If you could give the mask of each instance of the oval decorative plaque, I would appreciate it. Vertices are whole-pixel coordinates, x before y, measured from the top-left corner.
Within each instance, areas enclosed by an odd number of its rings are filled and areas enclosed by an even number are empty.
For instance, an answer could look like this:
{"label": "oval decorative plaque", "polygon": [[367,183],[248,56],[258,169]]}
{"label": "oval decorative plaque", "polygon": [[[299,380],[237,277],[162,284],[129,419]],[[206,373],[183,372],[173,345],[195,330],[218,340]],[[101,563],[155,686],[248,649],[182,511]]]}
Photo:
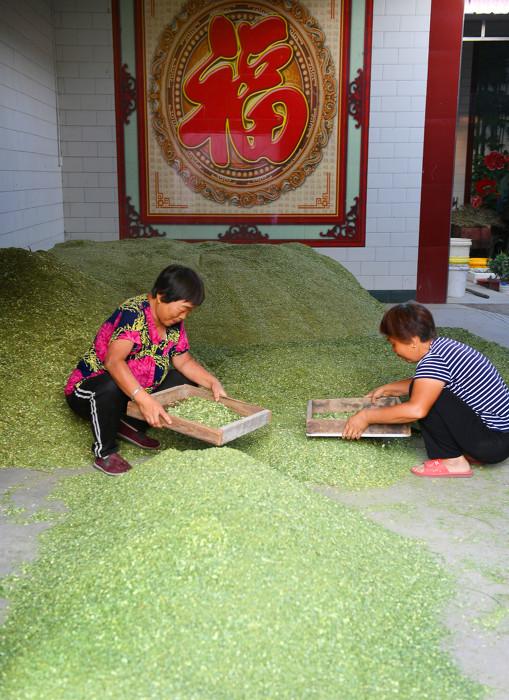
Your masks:
{"label": "oval decorative plaque", "polygon": [[317,167],[328,142],[337,110],[337,87],[333,62],[322,31],[315,20],[302,4],[285,0],[235,3],[205,0],[191,0],[162,32],[152,59],[149,98],[154,133],[166,161],[192,190],[215,202],[247,208],[276,201],[283,193],[297,189]]}

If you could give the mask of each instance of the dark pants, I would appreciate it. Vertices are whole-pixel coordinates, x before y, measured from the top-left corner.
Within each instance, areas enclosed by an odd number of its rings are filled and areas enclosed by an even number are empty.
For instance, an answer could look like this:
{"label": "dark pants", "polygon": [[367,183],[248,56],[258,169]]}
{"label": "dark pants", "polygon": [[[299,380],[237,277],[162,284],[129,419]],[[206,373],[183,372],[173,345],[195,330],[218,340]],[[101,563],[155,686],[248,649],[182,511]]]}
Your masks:
{"label": "dark pants", "polygon": [[430,459],[444,459],[453,458],[463,455],[468,455],[483,463],[494,463],[502,461],[509,457],[509,432],[503,432],[488,428],[474,411],[464,402],[447,389],[443,389],[439,397],[430,410],[427,416],[419,421],[420,426],[427,453]]}
{"label": "dark pants", "polygon": [[[125,415],[127,404],[129,399],[120,389],[108,372],[83,381],[79,387],[73,393],[66,397],[68,403],[72,410],[80,416],[90,420],[94,437],[92,448],[95,456],[103,458],[118,450],[116,438],[122,420],[132,427],[143,432],[150,426],[145,422]],[[162,384],[156,389],[159,391],[183,384],[194,384],[175,369],[169,371],[168,375]]]}

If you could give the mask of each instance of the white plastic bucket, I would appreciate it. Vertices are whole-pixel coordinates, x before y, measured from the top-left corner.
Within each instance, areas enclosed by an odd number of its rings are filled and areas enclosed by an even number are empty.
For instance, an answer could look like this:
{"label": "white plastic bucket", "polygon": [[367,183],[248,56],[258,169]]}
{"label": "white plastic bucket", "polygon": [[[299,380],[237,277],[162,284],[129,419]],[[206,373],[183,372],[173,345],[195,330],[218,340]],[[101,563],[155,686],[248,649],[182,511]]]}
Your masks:
{"label": "white plastic bucket", "polygon": [[509,283],[506,282],[502,282],[499,287],[499,290],[501,293],[509,295]]}
{"label": "white plastic bucket", "polygon": [[447,297],[463,297],[466,292],[467,275],[469,268],[467,265],[449,265],[449,266]]}
{"label": "white plastic bucket", "polygon": [[450,258],[469,258],[472,241],[471,239],[465,238],[452,237],[450,240],[450,250],[449,254]]}

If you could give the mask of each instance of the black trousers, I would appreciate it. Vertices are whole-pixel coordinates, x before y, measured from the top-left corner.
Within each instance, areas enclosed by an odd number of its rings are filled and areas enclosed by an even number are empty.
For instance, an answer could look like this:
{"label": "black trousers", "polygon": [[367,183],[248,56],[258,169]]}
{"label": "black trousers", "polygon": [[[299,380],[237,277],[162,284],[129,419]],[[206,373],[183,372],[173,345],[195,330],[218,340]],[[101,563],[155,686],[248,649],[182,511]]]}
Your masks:
{"label": "black trousers", "polygon": [[427,453],[430,459],[445,459],[468,455],[484,463],[494,463],[502,461],[509,457],[509,433],[488,428],[474,411],[464,402],[447,389],[443,389],[439,397],[425,418],[421,419],[419,422]]}
{"label": "black trousers", "polygon": [[[137,430],[145,431],[149,426],[145,421],[126,416],[126,408],[129,399],[120,389],[108,372],[87,379],[67,397],[67,401],[72,410],[80,416],[90,420],[94,439],[92,447],[95,456],[103,458],[118,450],[116,439],[121,420]],[[195,384],[174,369],[169,371],[168,375],[162,384],[158,387],[159,391],[183,384]]]}

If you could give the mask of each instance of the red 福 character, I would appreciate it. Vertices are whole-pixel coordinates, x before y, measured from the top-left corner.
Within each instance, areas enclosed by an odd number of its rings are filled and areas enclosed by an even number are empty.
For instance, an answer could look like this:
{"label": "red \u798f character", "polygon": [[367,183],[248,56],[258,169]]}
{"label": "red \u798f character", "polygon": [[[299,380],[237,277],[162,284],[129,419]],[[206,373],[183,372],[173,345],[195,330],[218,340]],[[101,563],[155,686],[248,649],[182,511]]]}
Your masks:
{"label": "red \u798f character", "polygon": [[242,161],[253,163],[265,159],[275,164],[283,163],[293,154],[301,141],[308,123],[309,109],[304,94],[298,89],[284,84],[283,70],[293,59],[293,48],[285,43],[288,33],[286,22],[279,16],[267,17],[253,24],[242,22],[237,27],[226,17],[218,14],[210,20],[208,32],[210,53],[203,63],[188,75],[183,85],[185,97],[195,106],[179,125],[178,132],[182,144],[189,148],[198,148],[209,142],[210,157],[216,166],[225,167],[232,161],[232,147]]}

